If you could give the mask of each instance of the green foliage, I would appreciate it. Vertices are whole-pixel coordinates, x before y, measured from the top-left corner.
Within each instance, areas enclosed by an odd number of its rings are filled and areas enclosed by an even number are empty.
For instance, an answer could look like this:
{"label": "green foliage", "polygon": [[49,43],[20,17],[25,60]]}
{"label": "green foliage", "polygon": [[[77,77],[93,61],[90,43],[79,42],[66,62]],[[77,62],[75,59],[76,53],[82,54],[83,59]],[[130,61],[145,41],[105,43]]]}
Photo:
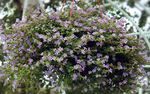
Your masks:
{"label": "green foliage", "polygon": [[[63,84],[65,90],[67,94],[77,94],[75,93],[84,94],[101,94],[110,94],[116,93],[121,94],[126,91],[128,94],[137,87],[138,77],[142,76],[142,72],[141,65],[145,63],[145,61],[139,53],[142,49],[143,44],[141,46],[136,37],[127,36],[127,32],[124,27],[125,22],[122,19],[118,20],[99,13],[95,8],[89,8],[85,10],[74,10],[73,15],[68,17],[69,11],[62,13],[57,12],[53,13],[49,16],[45,16],[45,14],[37,14],[31,15],[30,19],[22,21],[18,21],[3,33],[4,42],[5,42],[3,49],[6,54],[7,54],[6,59],[8,62],[3,68],[4,77],[10,80],[6,80],[8,85],[17,93],[18,88],[22,88],[25,93],[37,94],[41,88],[45,87],[46,90],[49,91],[53,88],[59,87]],[[47,78],[44,77],[47,76]]]}

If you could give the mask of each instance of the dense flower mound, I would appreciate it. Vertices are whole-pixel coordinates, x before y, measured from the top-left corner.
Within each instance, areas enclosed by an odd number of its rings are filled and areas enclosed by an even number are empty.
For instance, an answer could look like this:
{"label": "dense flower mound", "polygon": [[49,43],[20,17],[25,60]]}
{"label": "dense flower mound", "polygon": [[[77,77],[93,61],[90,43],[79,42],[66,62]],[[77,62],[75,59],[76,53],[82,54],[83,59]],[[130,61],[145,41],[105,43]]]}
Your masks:
{"label": "dense flower mound", "polygon": [[[7,55],[5,58],[9,63],[5,67],[5,73],[9,79],[6,80],[12,80],[13,87],[17,88],[23,85],[25,89],[26,88],[35,90],[45,85],[46,81],[50,82],[45,88],[50,88],[47,86],[60,86],[63,84],[67,93],[68,94],[121,94],[124,92],[129,92],[133,90],[137,87],[137,83],[138,77],[142,75],[141,65],[145,62],[140,54],[141,48],[139,41],[134,37],[128,36],[125,27],[125,21],[122,19],[118,20],[114,18],[111,18],[103,14],[100,15],[97,10],[93,8],[90,8],[85,10],[74,10],[72,17],[68,17],[68,12],[62,13],[53,13],[49,16],[38,13],[33,14],[28,20],[18,21],[9,29],[5,30],[4,34],[1,36],[5,42],[3,49]],[[47,78],[43,77],[46,76]]]}

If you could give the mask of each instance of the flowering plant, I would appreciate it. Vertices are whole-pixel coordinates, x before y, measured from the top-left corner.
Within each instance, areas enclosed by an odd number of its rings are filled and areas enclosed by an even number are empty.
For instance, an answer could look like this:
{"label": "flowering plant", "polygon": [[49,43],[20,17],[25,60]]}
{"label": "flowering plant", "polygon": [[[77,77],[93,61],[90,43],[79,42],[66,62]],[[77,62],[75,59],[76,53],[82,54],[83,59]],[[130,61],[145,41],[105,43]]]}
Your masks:
{"label": "flowering plant", "polygon": [[65,90],[67,94],[80,94],[84,93],[95,94],[111,94],[115,93],[121,94],[124,92],[130,92],[137,87],[138,76],[142,76],[142,72],[141,65],[145,62],[143,58],[139,53],[141,50],[142,46],[136,37],[129,36],[125,28],[125,21],[122,19],[118,20],[114,18],[109,17],[104,14],[100,14],[95,8],[90,8],[83,10],[74,10],[72,17],[68,16],[68,12],[62,13],[54,12],[50,16],[39,13],[39,14],[36,13],[30,17],[30,20],[26,20],[18,21],[14,24],[1,35],[5,43],[3,49],[7,56],[4,58],[9,61],[4,67],[4,72],[7,77],[7,82],[11,81],[9,82],[12,84],[13,88],[17,88],[21,86],[24,86],[26,92],[31,92],[32,89],[36,93],[40,87],[45,87],[47,88],[58,87],[62,85],[65,86]]}

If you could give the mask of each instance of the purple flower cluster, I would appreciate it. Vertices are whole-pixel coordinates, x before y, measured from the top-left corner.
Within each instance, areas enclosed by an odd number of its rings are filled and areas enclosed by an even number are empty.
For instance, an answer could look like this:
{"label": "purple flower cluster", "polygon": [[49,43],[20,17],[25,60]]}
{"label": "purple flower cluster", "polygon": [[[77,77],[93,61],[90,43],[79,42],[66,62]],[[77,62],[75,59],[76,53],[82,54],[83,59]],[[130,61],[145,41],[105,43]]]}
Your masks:
{"label": "purple flower cluster", "polygon": [[[100,92],[113,92],[110,90],[119,90],[124,92],[129,89],[130,85],[136,85],[135,83],[138,76],[142,74],[138,69],[139,65],[141,65],[143,61],[142,55],[138,54],[140,50],[140,46],[137,39],[130,36],[126,36],[127,32],[125,31],[124,24],[124,20],[112,19],[105,15],[101,16],[95,8],[90,8],[86,10],[74,10],[74,14],[71,19],[65,14],[56,13],[52,13],[49,17],[39,18],[32,22],[27,22],[22,25],[23,22],[16,22],[14,26],[10,30],[6,30],[2,37],[5,40],[4,51],[7,55],[10,62],[17,61],[15,66],[22,66],[25,64],[31,66],[31,70],[38,69],[41,74],[46,75],[55,80],[56,74],[58,77],[58,85],[61,81],[75,88],[82,86],[84,91],[84,84],[89,86],[86,87],[89,92],[95,89]],[[40,67],[42,64],[42,68]],[[37,78],[38,77],[36,73]],[[90,88],[93,87],[93,89]]]}

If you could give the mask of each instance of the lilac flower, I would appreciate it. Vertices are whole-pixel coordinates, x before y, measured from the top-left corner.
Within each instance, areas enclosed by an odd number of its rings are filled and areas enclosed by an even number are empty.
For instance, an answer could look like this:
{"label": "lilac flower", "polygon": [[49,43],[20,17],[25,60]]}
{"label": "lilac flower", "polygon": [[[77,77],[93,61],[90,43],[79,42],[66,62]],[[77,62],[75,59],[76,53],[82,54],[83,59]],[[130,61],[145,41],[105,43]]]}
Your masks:
{"label": "lilac flower", "polygon": [[57,19],[56,22],[61,24],[63,27],[63,21],[59,19]]}
{"label": "lilac flower", "polygon": [[126,50],[131,48],[127,45],[124,46],[124,47]]}
{"label": "lilac flower", "polygon": [[57,51],[59,50],[55,50],[54,54],[57,55],[61,52]]}
{"label": "lilac flower", "polygon": [[67,57],[67,54],[65,52],[62,56],[63,58]]}
{"label": "lilac flower", "polygon": [[117,63],[118,67],[119,70],[123,69],[123,68],[120,62]]}
{"label": "lilac flower", "polygon": [[78,63],[82,68],[83,71],[86,65],[85,62],[81,61],[83,62],[80,61],[80,63],[78,59],[77,61],[77,65]]}
{"label": "lilac flower", "polygon": [[24,49],[24,46],[21,46],[18,50],[20,51]]}
{"label": "lilac flower", "polygon": [[64,51],[63,50],[62,46],[61,48],[60,46],[57,50],[60,52]]}
{"label": "lilac flower", "polygon": [[103,59],[101,61],[102,65],[103,64],[107,61]]}
{"label": "lilac flower", "polygon": [[93,32],[92,35],[98,35],[100,33],[96,32]]}
{"label": "lilac flower", "polygon": [[94,30],[97,30],[97,27],[96,26],[92,26],[93,31]]}
{"label": "lilac flower", "polygon": [[90,24],[96,26],[97,25],[97,21],[95,20],[93,20],[93,22],[92,20]]}
{"label": "lilac flower", "polygon": [[109,72],[112,73],[112,68],[109,68]]}
{"label": "lilac flower", "polygon": [[79,58],[77,61],[78,65],[79,64],[82,62]]}
{"label": "lilac flower", "polygon": [[104,57],[107,61],[109,58],[109,56],[107,55]]}
{"label": "lilac flower", "polygon": [[26,41],[28,45],[31,45],[31,42],[29,38],[27,36]]}
{"label": "lilac flower", "polygon": [[3,25],[0,24],[0,34],[4,32]]}
{"label": "lilac flower", "polygon": [[124,72],[123,75],[124,77],[128,76],[128,73]]}
{"label": "lilac flower", "polygon": [[55,28],[53,28],[52,31],[54,32],[59,31]]}
{"label": "lilac flower", "polygon": [[120,87],[122,85],[124,84],[121,82],[119,82]]}
{"label": "lilac flower", "polygon": [[24,36],[25,33],[24,32],[20,32],[20,36]]}
{"label": "lilac flower", "polygon": [[106,32],[107,31],[103,29],[99,29],[99,32],[102,33]]}
{"label": "lilac flower", "polygon": [[4,75],[0,69],[0,78],[4,76],[5,76],[5,73]]}
{"label": "lilac flower", "polygon": [[76,21],[74,21],[74,25],[80,27],[84,26],[83,25],[83,24]]}
{"label": "lilac flower", "polygon": [[81,51],[82,54],[85,54],[86,52],[83,48]]}
{"label": "lilac flower", "polygon": [[97,70],[97,68],[94,68],[92,71],[94,74]]}
{"label": "lilac flower", "polygon": [[73,54],[73,51],[71,50],[68,52],[71,54]]}
{"label": "lilac flower", "polygon": [[138,76],[135,74],[131,74],[131,76],[132,78]]}
{"label": "lilac flower", "polygon": [[52,74],[53,70],[51,69],[47,70],[49,71],[45,71],[45,75],[49,75]]}
{"label": "lilac flower", "polygon": [[129,41],[127,39],[123,39],[122,38],[121,43],[125,43],[125,44]]}
{"label": "lilac flower", "polygon": [[103,80],[102,83],[105,87],[106,83],[105,80],[104,82]]}
{"label": "lilac flower", "polygon": [[119,37],[123,37],[123,34],[119,34]]}
{"label": "lilac flower", "polygon": [[114,21],[116,20],[116,17],[114,16],[110,18]]}
{"label": "lilac flower", "polygon": [[69,21],[65,21],[63,24],[66,28],[72,23]]}
{"label": "lilac flower", "polygon": [[58,63],[59,62],[62,62],[64,60],[61,56],[60,58],[57,58]]}
{"label": "lilac flower", "polygon": [[0,31],[4,30],[3,29],[3,25],[1,23],[0,25]]}
{"label": "lilac flower", "polygon": [[4,34],[0,34],[0,39],[3,43],[4,42],[8,39],[7,38]]}
{"label": "lilac flower", "polygon": [[87,58],[89,59],[93,56],[88,55]]}
{"label": "lilac flower", "polygon": [[87,31],[90,31],[92,29],[89,27],[84,26],[83,29]]}
{"label": "lilac flower", "polygon": [[109,85],[112,81],[112,79],[109,79]]}
{"label": "lilac flower", "polygon": [[84,12],[83,9],[79,9],[78,12],[80,14],[86,14],[85,10]]}
{"label": "lilac flower", "polygon": [[123,80],[123,82],[121,83],[126,84],[127,82],[127,80]]}
{"label": "lilac flower", "polygon": [[92,71],[88,71],[88,74],[92,74]]}
{"label": "lilac flower", "polygon": [[74,66],[74,68],[75,70],[82,69],[81,65],[78,64]]}
{"label": "lilac flower", "polygon": [[108,69],[109,68],[109,64],[103,64],[103,68],[104,67]]}
{"label": "lilac flower", "polygon": [[133,73],[133,71],[131,69],[129,73],[131,76]]}
{"label": "lilac flower", "polygon": [[29,61],[29,63],[30,65],[33,61],[34,60],[30,58],[28,61]]}
{"label": "lilac flower", "polygon": [[98,46],[102,46],[103,44],[103,42],[97,42],[96,45]]}
{"label": "lilac flower", "polygon": [[78,78],[77,74],[73,74],[73,76],[72,80],[77,80],[77,76]]}
{"label": "lilac flower", "polygon": [[150,76],[150,72],[147,72],[147,75]]}
{"label": "lilac flower", "polygon": [[102,24],[108,23],[108,20],[105,18],[101,19],[99,19],[98,22]]}
{"label": "lilac flower", "polygon": [[87,13],[96,11],[96,9],[94,8],[89,8],[85,11],[87,11]]}
{"label": "lilac flower", "polygon": [[47,59],[50,61],[54,60],[53,59],[53,57],[51,56],[47,56]]}
{"label": "lilac flower", "polygon": [[119,65],[118,68],[119,70],[123,69],[122,65]]}
{"label": "lilac flower", "polygon": [[102,54],[98,53],[97,52],[97,56],[98,58],[102,57]]}
{"label": "lilac flower", "polygon": [[41,48],[42,44],[42,42],[38,42],[38,46],[36,47]]}
{"label": "lilac flower", "polygon": [[116,22],[116,26],[117,28],[121,28],[124,27],[125,21],[125,20],[126,19],[122,18],[120,19]]}
{"label": "lilac flower", "polygon": [[53,20],[58,20],[59,19],[59,15],[55,13],[49,16],[49,18]]}
{"label": "lilac flower", "polygon": [[47,39],[48,38],[44,35],[37,33],[34,34],[39,37],[39,38],[44,40],[44,43]]}
{"label": "lilac flower", "polygon": [[115,29],[109,29],[109,32],[113,32],[111,33],[115,32]]}
{"label": "lilac flower", "polygon": [[116,75],[113,77],[118,78],[118,76]]}

